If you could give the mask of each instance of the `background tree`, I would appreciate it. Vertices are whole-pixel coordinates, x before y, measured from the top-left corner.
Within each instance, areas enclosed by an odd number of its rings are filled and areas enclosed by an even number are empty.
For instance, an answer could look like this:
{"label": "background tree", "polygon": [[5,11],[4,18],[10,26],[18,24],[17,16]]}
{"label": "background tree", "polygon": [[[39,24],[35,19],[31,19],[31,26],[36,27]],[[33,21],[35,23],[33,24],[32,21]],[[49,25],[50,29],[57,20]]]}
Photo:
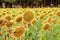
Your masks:
{"label": "background tree", "polygon": [[2,6],[5,2],[6,5],[4,6],[8,7],[12,7],[13,4],[17,6],[18,5],[24,7],[28,7],[26,6],[33,7],[41,7],[41,5],[43,5],[42,8],[44,5],[44,7],[52,5],[51,4],[51,3],[55,6],[57,6],[59,2],[59,6],[60,4],[60,0],[0,0],[0,6]]}
{"label": "background tree", "polygon": [[16,2],[16,0],[4,0],[5,4],[6,2],[7,7],[12,7],[12,4]]}
{"label": "background tree", "polygon": [[60,0],[58,0],[58,4],[60,5]]}
{"label": "background tree", "polygon": [[4,0],[0,0],[0,7],[2,7],[3,3]]}
{"label": "background tree", "polygon": [[43,4],[43,0],[38,0],[39,4],[39,6],[40,8]]}

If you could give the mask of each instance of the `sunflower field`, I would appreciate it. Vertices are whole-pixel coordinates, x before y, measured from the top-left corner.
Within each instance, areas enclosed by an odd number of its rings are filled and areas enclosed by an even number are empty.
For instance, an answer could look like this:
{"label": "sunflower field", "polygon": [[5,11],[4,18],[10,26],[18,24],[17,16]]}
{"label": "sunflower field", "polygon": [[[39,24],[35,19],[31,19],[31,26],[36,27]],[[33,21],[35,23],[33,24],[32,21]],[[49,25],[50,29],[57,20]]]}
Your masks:
{"label": "sunflower field", "polygon": [[0,40],[60,40],[60,8],[0,8]]}

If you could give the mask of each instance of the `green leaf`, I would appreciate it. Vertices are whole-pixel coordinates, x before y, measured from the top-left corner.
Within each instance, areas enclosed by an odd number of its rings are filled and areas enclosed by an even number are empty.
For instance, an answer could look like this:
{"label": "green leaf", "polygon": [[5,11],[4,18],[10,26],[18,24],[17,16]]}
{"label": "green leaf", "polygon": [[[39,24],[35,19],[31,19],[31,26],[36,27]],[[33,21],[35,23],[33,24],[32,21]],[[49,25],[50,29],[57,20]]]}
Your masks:
{"label": "green leaf", "polygon": [[3,29],[1,30],[3,35],[5,35],[7,33],[5,28],[1,28]]}

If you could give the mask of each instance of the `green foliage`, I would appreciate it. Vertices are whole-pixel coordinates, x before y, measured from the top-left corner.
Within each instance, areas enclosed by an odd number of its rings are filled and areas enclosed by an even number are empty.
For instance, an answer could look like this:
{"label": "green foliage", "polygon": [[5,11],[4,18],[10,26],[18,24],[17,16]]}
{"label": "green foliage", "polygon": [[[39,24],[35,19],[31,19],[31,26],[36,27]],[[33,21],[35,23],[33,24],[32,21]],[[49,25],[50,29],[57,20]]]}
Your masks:
{"label": "green foliage", "polygon": [[30,28],[25,31],[24,39],[27,40],[27,39],[30,40],[39,40],[39,35],[40,37],[39,33],[40,35],[41,27],[42,25],[41,20],[37,20],[32,27],[31,25]]}
{"label": "green foliage", "polygon": [[17,0],[4,0],[6,2],[13,3]]}
{"label": "green foliage", "polygon": [[6,35],[6,33],[7,33],[5,28],[2,28],[1,32],[2,30],[2,35]]}

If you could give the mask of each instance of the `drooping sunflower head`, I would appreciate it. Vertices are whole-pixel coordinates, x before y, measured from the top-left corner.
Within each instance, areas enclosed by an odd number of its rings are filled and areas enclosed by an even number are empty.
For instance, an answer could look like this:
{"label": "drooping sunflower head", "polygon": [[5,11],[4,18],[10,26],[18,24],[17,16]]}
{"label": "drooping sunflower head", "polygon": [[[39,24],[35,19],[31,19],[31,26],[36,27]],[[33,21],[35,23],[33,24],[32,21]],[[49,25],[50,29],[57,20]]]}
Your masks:
{"label": "drooping sunflower head", "polygon": [[24,21],[29,22],[31,22],[32,21],[34,17],[34,13],[31,11],[29,10],[25,12],[23,16]]}

